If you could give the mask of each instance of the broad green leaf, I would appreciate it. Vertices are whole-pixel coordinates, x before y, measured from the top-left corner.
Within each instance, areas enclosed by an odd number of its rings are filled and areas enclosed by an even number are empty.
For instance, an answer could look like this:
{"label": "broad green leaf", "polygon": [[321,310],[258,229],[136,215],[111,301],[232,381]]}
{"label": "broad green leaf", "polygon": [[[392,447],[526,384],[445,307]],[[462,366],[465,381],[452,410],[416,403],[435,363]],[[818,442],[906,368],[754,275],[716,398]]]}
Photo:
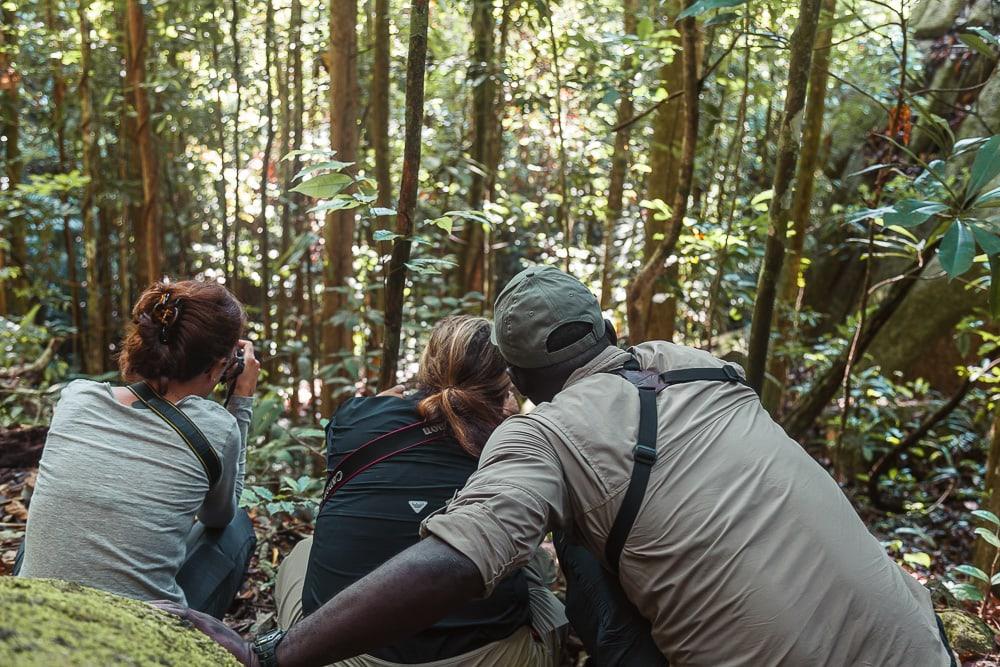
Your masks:
{"label": "broad green leaf", "polygon": [[638,23],[636,27],[636,35],[642,40],[647,39],[652,33],[654,28],[654,24],[652,20],[649,16],[644,16]]}
{"label": "broad green leaf", "polygon": [[883,220],[886,226],[914,227],[920,225],[932,216],[948,209],[944,203],[909,199],[903,199],[894,204],[891,211],[886,212],[883,216]]}
{"label": "broad green leaf", "polygon": [[357,208],[365,204],[355,198],[347,196],[339,196],[331,200],[322,202],[316,206],[309,209],[309,212],[328,212],[340,210],[347,210]]}
{"label": "broad green leaf", "polygon": [[376,217],[396,215],[397,211],[393,209],[389,208],[377,207],[373,207],[371,210],[372,215]]}
{"label": "broad green leaf", "polygon": [[962,33],[958,35],[958,39],[972,50],[987,58],[991,59],[995,58],[996,54],[995,47],[989,42],[978,35],[967,33]]}
{"label": "broad green leaf", "polygon": [[990,579],[988,575],[980,569],[972,565],[966,564],[955,566],[954,570],[970,577],[989,583]]}
{"label": "broad green leaf", "polygon": [[373,239],[378,242],[391,241],[403,236],[390,230],[380,229],[373,232]]}
{"label": "broad green leaf", "polygon": [[319,175],[303,182],[291,190],[313,198],[322,199],[331,199],[353,182],[353,178],[349,175],[338,173],[329,173]]}
{"label": "broad green leaf", "polygon": [[975,528],[975,533],[984,539],[987,543],[996,548],[1000,548],[1000,538],[998,538],[997,534],[983,527]]}
{"label": "broad green leaf", "polygon": [[268,489],[264,487],[260,486],[252,486],[251,488],[253,492],[257,494],[261,498],[265,500],[274,500],[274,494]]}
{"label": "broad green leaf", "polygon": [[969,226],[960,221],[955,221],[945,234],[938,252],[939,259],[944,270],[953,278],[963,274],[971,267],[975,256],[975,243],[969,229]]}
{"label": "broad green leaf", "polygon": [[431,224],[435,225],[449,234],[452,233],[454,223],[451,217],[446,216],[442,216],[431,221]]}
{"label": "broad green leaf", "polygon": [[336,154],[336,151],[331,150],[309,149],[297,149],[291,151],[281,158],[281,161],[286,161],[298,156],[317,156],[331,158]]}
{"label": "broad green leaf", "polygon": [[994,574],[990,581],[991,586],[995,586],[999,584],[1000,584],[1000,572]]}
{"label": "broad green leaf", "polygon": [[983,194],[976,198],[972,205],[975,208],[981,207],[983,208],[987,208],[1000,206],[1000,186]]}
{"label": "broad green leaf", "polygon": [[691,17],[696,17],[704,13],[715,9],[738,6],[744,4],[746,0],[699,0],[693,4],[679,14],[677,18],[679,20]]}
{"label": "broad green leaf", "polygon": [[988,510],[978,509],[972,511],[971,514],[976,517],[984,520],[1000,527],[1000,517]]}
{"label": "broad green leaf", "polygon": [[325,161],[310,165],[309,165],[300,170],[293,178],[293,180],[298,180],[316,171],[325,170],[339,171],[346,167],[351,166],[355,163],[351,162],[330,161]]}
{"label": "broad green leaf", "polygon": [[1000,238],[992,232],[977,225],[969,225],[971,228],[976,241],[986,254],[990,256],[1000,254]]}
{"label": "broad green leaf", "polygon": [[974,197],[996,177],[1000,174],[1000,135],[994,135],[977,151],[971,170],[971,174],[966,191],[967,199]]}
{"label": "broad green leaf", "polygon": [[903,560],[908,563],[919,565],[925,568],[929,568],[931,565],[931,558],[926,552],[916,552],[914,553],[907,553],[903,555]]}
{"label": "broad green leaf", "polygon": [[962,583],[951,587],[950,590],[957,600],[962,601],[980,601],[984,598],[980,590],[974,585],[967,583]]}

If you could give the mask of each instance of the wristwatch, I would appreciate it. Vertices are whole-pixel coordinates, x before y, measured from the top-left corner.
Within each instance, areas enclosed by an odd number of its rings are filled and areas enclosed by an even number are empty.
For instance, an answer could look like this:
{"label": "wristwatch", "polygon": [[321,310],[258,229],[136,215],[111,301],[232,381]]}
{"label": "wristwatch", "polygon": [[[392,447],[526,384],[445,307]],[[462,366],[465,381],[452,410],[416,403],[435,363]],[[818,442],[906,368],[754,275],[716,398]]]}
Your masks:
{"label": "wristwatch", "polygon": [[263,634],[257,635],[252,642],[251,647],[258,660],[260,667],[278,667],[277,654],[277,650],[278,646],[286,634],[284,630],[275,629]]}

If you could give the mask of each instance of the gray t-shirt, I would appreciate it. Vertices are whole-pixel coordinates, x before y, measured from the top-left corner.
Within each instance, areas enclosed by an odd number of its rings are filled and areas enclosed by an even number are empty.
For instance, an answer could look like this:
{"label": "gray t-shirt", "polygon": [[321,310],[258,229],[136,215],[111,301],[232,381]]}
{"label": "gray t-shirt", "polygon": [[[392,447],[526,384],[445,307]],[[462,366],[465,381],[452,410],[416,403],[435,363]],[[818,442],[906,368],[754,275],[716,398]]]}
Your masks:
{"label": "gray t-shirt", "polygon": [[247,432],[252,414],[253,398],[233,397],[228,411],[217,402],[190,395],[175,404],[200,428],[222,461],[222,477],[210,493],[206,472],[198,458],[165,421],[140,403],[130,407],[117,401],[109,384],[78,379],[65,387],[54,414],[42,456],[27,523],[24,558],[20,576],[59,578],[141,600],[165,599],[187,603],[175,579],[186,555],[186,540],[196,517],[208,526],[225,526],[232,520],[243,487]]}

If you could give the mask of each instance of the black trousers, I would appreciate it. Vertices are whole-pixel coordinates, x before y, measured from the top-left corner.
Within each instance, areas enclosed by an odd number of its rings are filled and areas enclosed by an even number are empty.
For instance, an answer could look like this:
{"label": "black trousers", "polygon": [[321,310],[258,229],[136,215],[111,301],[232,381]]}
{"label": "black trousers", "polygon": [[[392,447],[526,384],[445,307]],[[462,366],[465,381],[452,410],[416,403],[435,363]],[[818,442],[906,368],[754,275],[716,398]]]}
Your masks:
{"label": "black trousers", "polygon": [[555,534],[555,545],[560,564],[567,581],[566,600],[566,615],[590,656],[590,663],[596,667],[639,666],[648,667],[667,666],[668,662],[653,642],[650,624],[626,597],[616,577],[602,567],[596,558],[586,549],[567,540],[561,535]]}
{"label": "black trousers", "polygon": [[[188,537],[186,558],[176,578],[177,583],[184,592],[189,607],[221,619],[232,603],[241,587],[256,545],[256,540],[252,522],[245,510],[239,509],[230,524],[222,528],[209,528],[197,522]],[[23,542],[18,552],[13,572],[15,576],[19,573],[23,556]]]}

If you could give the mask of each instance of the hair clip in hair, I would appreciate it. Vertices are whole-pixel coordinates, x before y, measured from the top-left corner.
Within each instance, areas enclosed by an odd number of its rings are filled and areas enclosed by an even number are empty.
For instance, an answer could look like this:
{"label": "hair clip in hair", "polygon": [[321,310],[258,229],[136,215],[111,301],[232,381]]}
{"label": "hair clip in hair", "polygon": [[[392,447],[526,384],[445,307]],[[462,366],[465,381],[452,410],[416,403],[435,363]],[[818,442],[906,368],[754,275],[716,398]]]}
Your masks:
{"label": "hair clip in hair", "polygon": [[170,292],[165,292],[152,310],[155,319],[161,326],[158,338],[161,343],[166,344],[169,342],[169,328],[175,323],[179,316],[181,308],[181,300],[178,299],[171,303],[170,298]]}

